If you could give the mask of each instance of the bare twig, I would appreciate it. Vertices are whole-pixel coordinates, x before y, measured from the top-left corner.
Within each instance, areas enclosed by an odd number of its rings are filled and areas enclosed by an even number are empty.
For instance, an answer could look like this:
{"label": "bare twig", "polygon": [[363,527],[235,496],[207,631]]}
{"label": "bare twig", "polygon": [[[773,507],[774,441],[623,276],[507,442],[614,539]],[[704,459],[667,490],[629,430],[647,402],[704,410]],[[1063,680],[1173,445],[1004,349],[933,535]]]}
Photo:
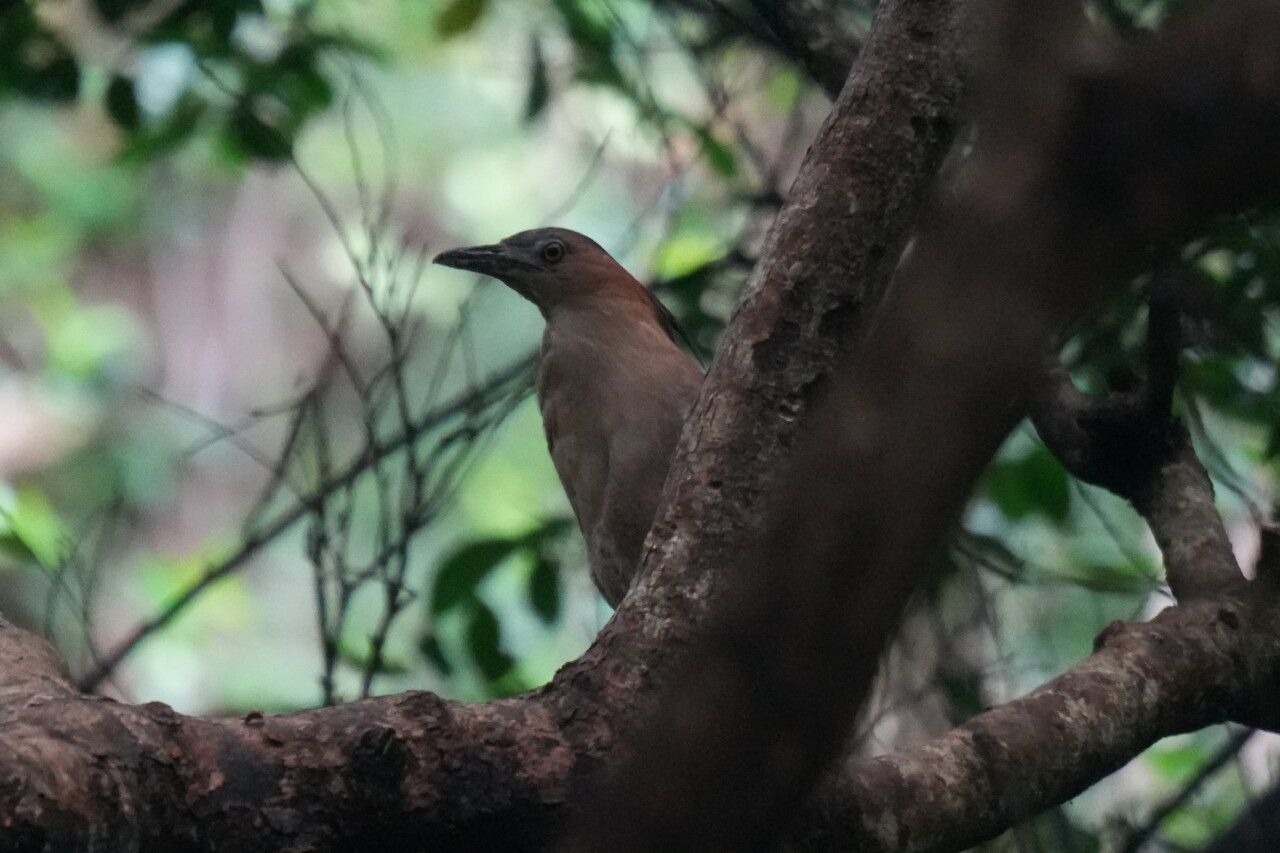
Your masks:
{"label": "bare twig", "polygon": [[266,545],[288,530],[332,494],[351,485],[357,478],[390,455],[400,451],[429,432],[497,400],[530,388],[535,357],[531,355],[496,373],[485,385],[462,394],[450,401],[425,413],[414,420],[411,429],[375,440],[361,455],[319,483],[299,501],[278,512],[272,519],[246,537],[232,554],[207,567],[198,579],[161,610],[136,628],[89,672],[78,680],[79,689],[92,691],[137,645],[178,616],[210,586],[242,567]]}

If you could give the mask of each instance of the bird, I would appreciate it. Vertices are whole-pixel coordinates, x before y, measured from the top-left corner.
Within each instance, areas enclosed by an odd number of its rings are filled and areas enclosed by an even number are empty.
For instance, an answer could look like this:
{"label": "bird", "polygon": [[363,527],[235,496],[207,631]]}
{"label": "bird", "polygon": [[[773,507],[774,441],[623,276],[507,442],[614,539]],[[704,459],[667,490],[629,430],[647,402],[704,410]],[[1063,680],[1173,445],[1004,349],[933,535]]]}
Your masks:
{"label": "bird", "polygon": [[497,243],[449,250],[436,255],[433,263],[494,277],[536,306],[544,319],[537,385],[537,396],[549,452],[586,544],[589,571],[594,584],[609,605],[616,608],[628,592],[637,571],[645,536],[652,524],[677,441],[702,384],[703,374],[697,362],[676,343],[683,336],[668,309],[592,238],[565,228],[547,227],[519,232]]}

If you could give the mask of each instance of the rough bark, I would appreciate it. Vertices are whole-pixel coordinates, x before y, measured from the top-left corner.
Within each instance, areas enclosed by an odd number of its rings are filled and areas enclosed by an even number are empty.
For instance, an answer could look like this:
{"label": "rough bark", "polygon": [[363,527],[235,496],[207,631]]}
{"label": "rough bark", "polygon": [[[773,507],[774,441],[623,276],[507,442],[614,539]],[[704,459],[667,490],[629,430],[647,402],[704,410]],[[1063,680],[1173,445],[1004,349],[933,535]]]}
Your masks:
{"label": "rough bark", "polygon": [[[565,816],[569,793],[613,757],[614,732],[564,685],[499,702],[471,706],[416,692],[290,715],[218,719],[185,717],[158,703],[132,706],[76,692],[48,645],[7,625],[0,634],[0,790],[0,847],[6,850],[146,851],[415,850],[544,850]],[[796,825],[796,850],[936,851],[962,849],[1084,789],[1158,738],[1228,719],[1248,718],[1280,727],[1277,710],[1255,707],[1256,697],[1279,684],[1280,637],[1248,631],[1252,617],[1234,602],[1174,607],[1152,622],[1109,631],[1097,654],[1027,697],[992,710],[931,743],[903,753],[852,763],[828,779]],[[627,691],[596,683],[598,705]]]}
{"label": "rough bark", "polygon": [[[820,791],[810,808],[822,815],[800,824],[811,830],[795,843],[795,850],[828,851],[838,846],[870,853],[897,851],[954,851],[973,846],[1042,811],[1045,803],[1062,803],[1169,733],[1190,731],[1256,712],[1250,709],[1258,692],[1273,690],[1275,670],[1261,662],[1280,654],[1280,634],[1250,636],[1243,604],[1228,600],[1168,609],[1149,623],[1114,626],[1098,638],[1099,652],[1027,696],[988,711],[924,746],[843,767]],[[1240,663],[1240,654],[1259,665],[1252,675]],[[1267,718],[1272,728],[1280,721],[1273,709]]]}
{"label": "rough bark", "polygon": [[[1268,155],[1243,165],[1240,158],[1280,145],[1280,65],[1274,53],[1280,9],[1263,3],[1215,6],[1161,38],[1110,54],[1084,41],[1071,7],[1014,1],[996,36],[977,145],[955,190],[925,226],[872,331],[808,428],[805,451],[782,481],[763,547],[751,551],[735,579],[739,595],[723,610],[612,787],[601,797],[575,850],[646,851],[764,851],[842,741],[870,690],[880,656],[911,593],[928,582],[932,559],[974,482],[1009,431],[1025,416],[1044,358],[1107,289],[1139,268],[1151,243],[1174,244],[1213,215],[1280,198],[1280,169]],[[1171,117],[1197,128],[1207,112],[1228,136],[1163,133]],[[1239,166],[1257,182],[1219,178],[1224,161]],[[680,767],[678,794],[652,795],[670,783],[671,767]],[[701,439],[715,428],[698,423],[689,432]]]}
{"label": "rough bark", "polygon": [[956,4],[950,0],[891,0],[882,4],[862,55],[810,151],[765,241],[763,251],[736,309],[680,443],[643,568],[651,577],[641,583],[649,602],[673,589],[682,602],[691,588],[701,599],[756,544],[749,532],[761,530],[768,496],[799,434],[801,424],[833,370],[839,352],[861,334],[886,288],[961,116],[963,86],[956,50]]}

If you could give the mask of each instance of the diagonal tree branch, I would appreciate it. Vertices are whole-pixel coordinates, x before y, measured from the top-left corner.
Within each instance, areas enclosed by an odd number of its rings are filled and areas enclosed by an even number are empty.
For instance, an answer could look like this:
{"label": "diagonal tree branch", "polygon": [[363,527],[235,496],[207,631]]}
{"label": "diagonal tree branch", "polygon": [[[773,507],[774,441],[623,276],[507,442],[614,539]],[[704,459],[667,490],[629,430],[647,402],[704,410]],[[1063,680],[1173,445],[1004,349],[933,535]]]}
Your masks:
{"label": "diagonal tree branch", "polygon": [[[1149,244],[1178,241],[1214,214],[1280,199],[1280,164],[1260,153],[1280,143],[1280,68],[1272,50],[1280,29],[1280,8],[1266,2],[1213,6],[1159,38],[1107,56],[1100,45],[1087,45],[1069,7],[1014,0],[994,33],[978,144],[955,190],[924,228],[876,324],[806,432],[806,447],[781,485],[763,544],[734,576],[738,585],[627,761],[594,804],[573,850],[648,851],[768,850],[823,767],[838,751],[873,682],[878,660],[910,595],[928,579],[933,557],[974,482],[1008,431],[1025,415],[1043,356],[1095,304],[1116,275],[1136,270]],[[1214,131],[1188,136],[1163,132],[1171,120],[1200,128],[1207,113]],[[1241,172],[1220,180],[1222,162],[1239,165]],[[681,767],[681,784],[669,791],[671,767]]]}
{"label": "diagonal tree branch", "polygon": [[700,602],[728,565],[738,563],[753,543],[743,532],[759,530],[779,469],[799,440],[803,420],[827,384],[841,350],[862,334],[885,291],[962,115],[963,85],[957,52],[956,3],[952,0],[892,1],[881,4],[868,43],[831,114],[818,135],[773,226],[718,351],[678,449],[642,569],[654,574],[641,582],[650,612],[688,613],[690,592]]}
{"label": "diagonal tree branch", "polygon": [[[1203,603],[1168,609],[1150,622],[1110,630],[1099,637],[1097,653],[1025,697],[983,713],[938,739],[905,752],[859,761],[841,768],[819,789],[796,843],[797,850],[831,850],[835,845],[865,851],[957,851],[981,843],[1093,784],[1165,735],[1192,731],[1248,713],[1249,693],[1267,683],[1265,666],[1238,682],[1244,673],[1232,657],[1258,640],[1243,632],[1244,610],[1239,602]],[[1280,635],[1273,633],[1265,641],[1268,657],[1280,652]],[[1270,716],[1269,725],[1280,725],[1280,717]]]}

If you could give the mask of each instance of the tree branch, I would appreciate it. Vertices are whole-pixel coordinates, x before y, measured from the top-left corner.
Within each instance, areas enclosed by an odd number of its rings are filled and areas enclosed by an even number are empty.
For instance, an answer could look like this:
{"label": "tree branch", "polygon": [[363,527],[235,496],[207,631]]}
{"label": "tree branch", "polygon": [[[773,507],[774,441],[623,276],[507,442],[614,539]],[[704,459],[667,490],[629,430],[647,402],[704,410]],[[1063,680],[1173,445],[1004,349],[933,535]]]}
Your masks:
{"label": "tree branch", "polygon": [[886,289],[961,117],[963,88],[957,56],[954,0],[892,1],[881,4],[869,40],[847,85],[815,141],[766,239],[761,255],[727,329],[679,445],[643,562],[640,585],[649,612],[670,612],[681,634],[690,626],[689,598],[701,603],[729,565],[738,564],[754,543],[747,532],[758,531],[780,468],[799,439],[801,423],[827,384],[841,349],[860,336]]}
{"label": "tree branch", "polygon": [[[818,791],[795,849],[825,851],[837,846],[871,853],[899,851],[957,851],[984,842],[1051,806],[1063,802],[1115,770],[1162,737],[1195,730],[1245,714],[1254,691],[1268,689],[1265,664],[1251,673],[1234,658],[1246,647],[1258,651],[1244,626],[1244,607],[1238,602],[1202,603],[1168,609],[1150,622],[1105,631],[1097,653],[1028,695],[986,712],[932,742],[904,752],[865,760],[843,767]],[[1265,654],[1273,659],[1280,651],[1280,634],[1269,632]],[[1269,725],[1280,725],[1280,716],[1272,716]]]}
{"label": "tree branch", "polygon": [[[508,700],[470,706],[417,692],[288,715],[214,719],[182,716],[160,703],[133,706],[75,692],[53,649],[34,636],[0,622],[0,832],[0,845],[9,850],[71,849],[85,851],[236,849],[243,852],[366,849],[402,851],[544,850],[567,816],[569,795],[612,759],[617,729],[603,709],[616,700],[626,706],[629,692],[593,671],[576,671],[546,688]],[[1280,713],[1257,714],[1253,697],[1273,686],[1280,667],[1280,633],[1248,631],[1249,612],[1238,603],[1201,603],[1169,609],[1152,622],[1110,631],[1098,653],[1034,693],[990,711],[931,743],[903,753],[854,762],[829,778],[795,825],[792,843],[802,850],[930,851],[962,849],[1084,789],[1160,737],[1244,716],[1280,728]]]}
{"label": "tree branch", "polygon": [[250,533],[230,555],[205,567],[200,576],[159,611],[134,629],[77,682],[81,690],[94,691],[136,647],[183,612],[211,586],[240,569],[260,551],[308,515],[319,503],[356,480],[387,457],[410,447],[426,433],[448,422],[462,418],[476,409],[528,387],[535,360],[532,355],[506,367],[487,380],[483,386],[465,392],[406,423],[403,429],[384,438],[372,436],[361,454],[337,471],[332,472],[306,494],[280,511],[258,529]]}
{"label": "tree branch", "polygon": [[1170,411],[1179,355],[1178,312],[1168,299],[1156,293],[1149,302],[1147,372],[1138,388],[1095,399],[1080,392],[1056,358],[1051,356],[1044,380],[1031,403],[1031,420],[1047,446],[1074,477],[1107,489],[1130,502],[1148,524],[1163,555],[1169,584],[1178,600],[1216,595],[1244,581],[1221,519],[1215,507],[1213,486],[1194,449],[1188,430]]}
{"label": "tree branch", "polygon": [[[828,760],[838,752],[876,674],[878,660],[910,595],[928,579],[933,556],[976,479],[1010,429],[1025,415],[1045,352],[1098,300],[1116,275],[1136,270],[1149,244],[1175,242],[1215,214],[1280,197],[1280,164],[1265,154],[1280,143],[1280,63],[1274,62],[1280,8],[1263,2],[1213,6],[1160,38],[1108,56],[1101,45],[1085,45],[1072,7],[1015,0],[995,35],[979,141],[956,188],[923,229],[874,328],[806,430],[805,449],[776,491],[777,502],[762,547],[748,554],[733,579],[737,586],[613,781],[597,799],[572,850],[649,851],[768,850]],[[715,434],[704,393],[688,436]],[[1170,121],[1214,130],[1195,136],[1165,133]],[[1220,178],[1224,161],[1241,167],[1241,175]],[[706,525],[716,505],[688,515]],[[726,528],[746,540],[749,525]],[[732,364],[728,349],[717,365]]]}

